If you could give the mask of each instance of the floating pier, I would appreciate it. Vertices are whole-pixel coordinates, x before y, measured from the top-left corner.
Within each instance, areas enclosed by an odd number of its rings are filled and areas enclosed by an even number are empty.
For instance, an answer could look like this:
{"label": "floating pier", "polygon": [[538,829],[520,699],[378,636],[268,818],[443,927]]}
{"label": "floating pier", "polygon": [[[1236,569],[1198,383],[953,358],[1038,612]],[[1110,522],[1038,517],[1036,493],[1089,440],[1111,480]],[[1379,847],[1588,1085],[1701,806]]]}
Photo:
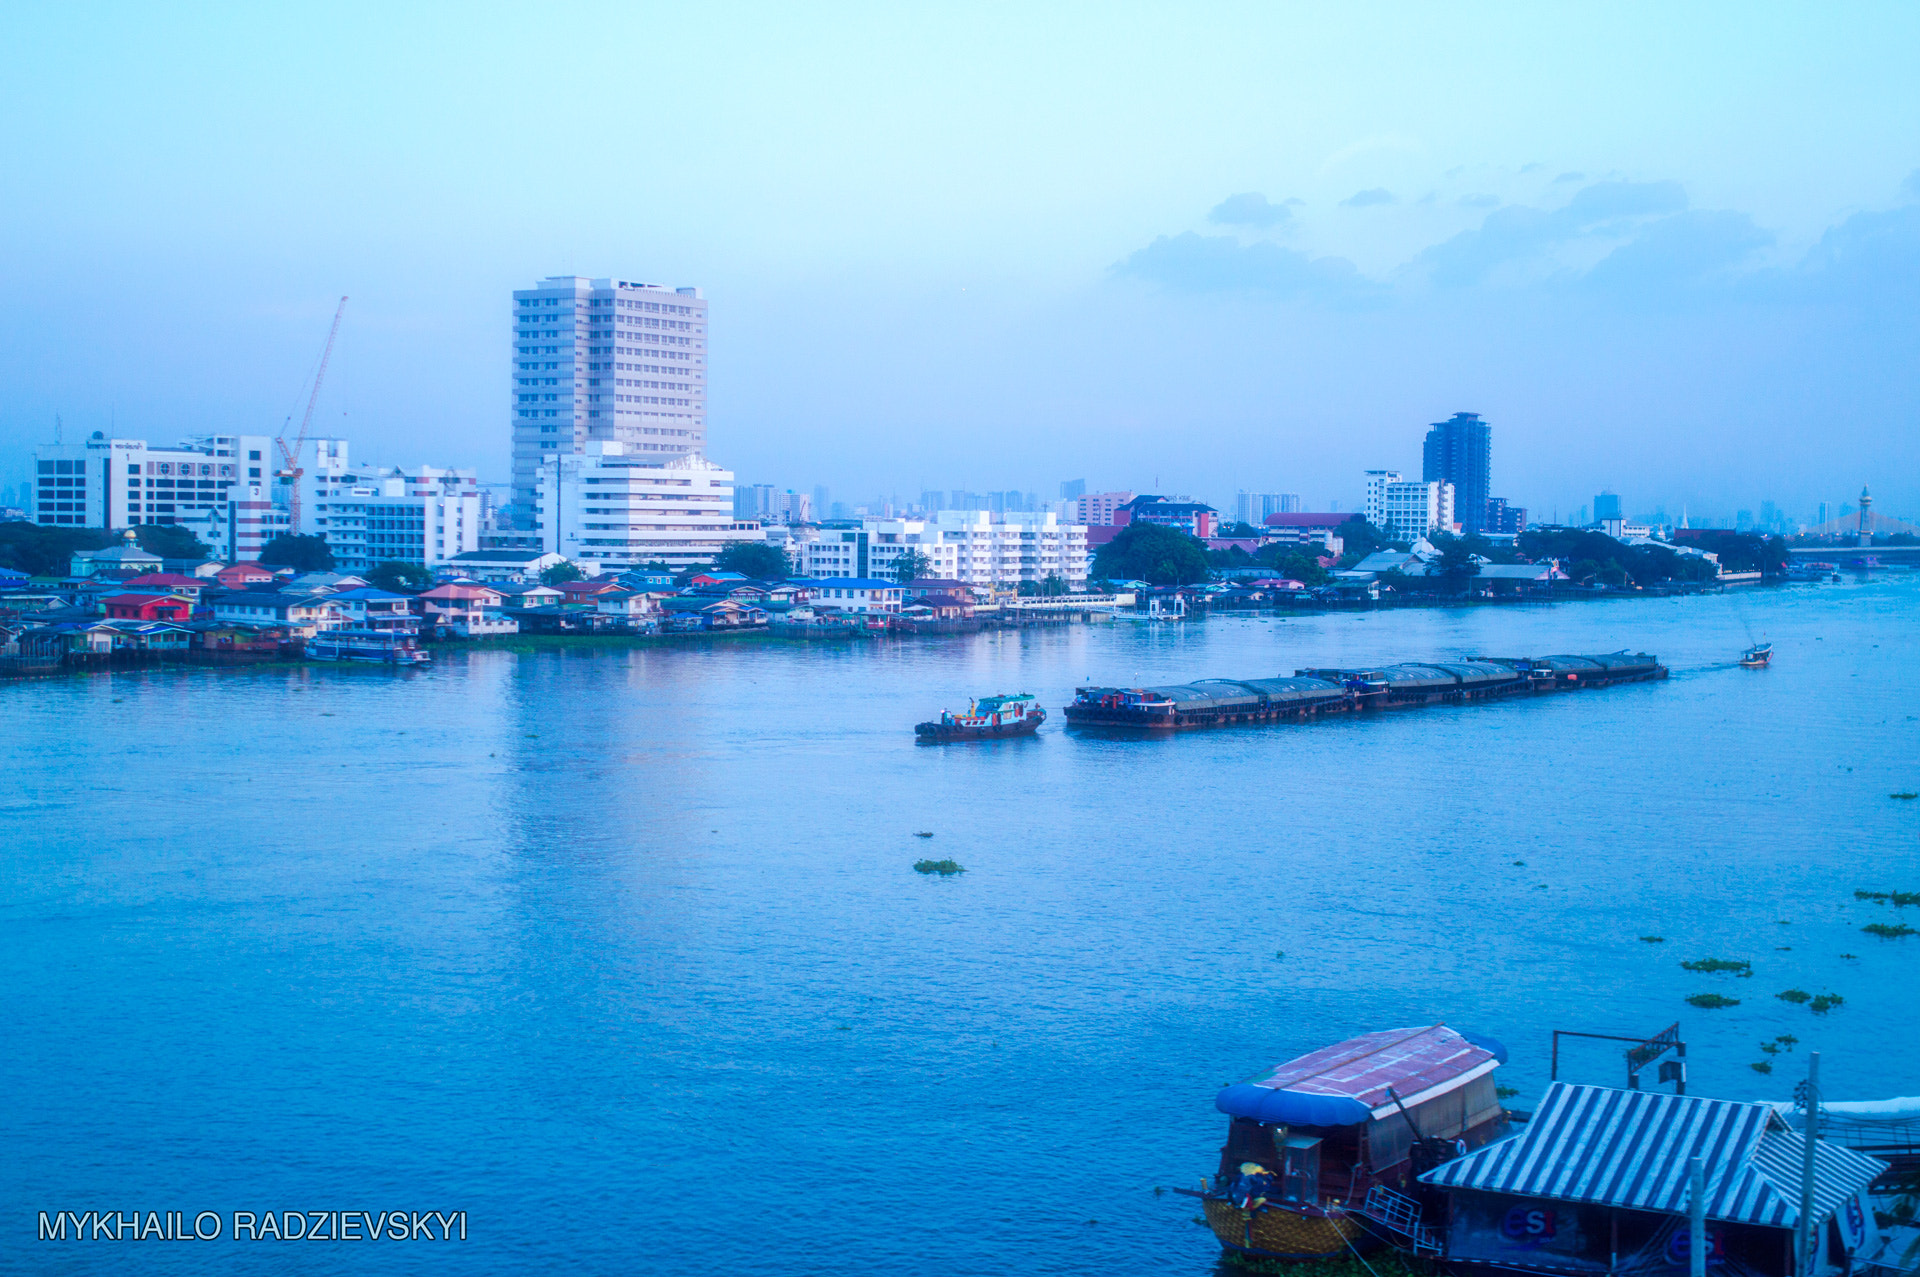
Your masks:
{"label": "floating pier", "polygon": [[1203,680],[1189,684],[1136,688],[1082,686],[1064,712],[1069,726],[1167,731],[1236,725],[1308,721],[1322,716],[1567,692],[1664,679],[1669,672],[1653,655],[1622,653],[1550,656],[1535,658],[1478,658],[1461,661],[1409,663],[1369,669],[1300,668],[1293,677]]}

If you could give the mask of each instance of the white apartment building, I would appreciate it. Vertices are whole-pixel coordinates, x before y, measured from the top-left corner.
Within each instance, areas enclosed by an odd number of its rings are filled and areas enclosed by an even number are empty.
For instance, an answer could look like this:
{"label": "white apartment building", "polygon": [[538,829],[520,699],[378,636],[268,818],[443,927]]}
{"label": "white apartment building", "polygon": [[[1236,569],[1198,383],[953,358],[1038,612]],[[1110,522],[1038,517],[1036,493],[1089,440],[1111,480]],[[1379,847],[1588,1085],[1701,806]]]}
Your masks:
{"label": "white apartment building", "polygon": [[1037,584],[1057,575],[1073,591],[1084,590],[1090,562],[1084,525],[1064,523],[1052,512],[941,511],[931,519],[867,519],[857,528],[822,528],[810,538],[795,538],[788,549],[798,574],[816,578],[892,578],[899,557],[912,549],[929,560],[924,576],[961,581],[984,590],[1014,590],[1023,580]]}
{"label": "white apartment building", "polygon": [[269,437],[246,435],[196,435],[171,447],[155,446],[142,439],[110,438],[96,431],[81,444],[41,446],[35,449],[36,488],[31,511],[35,523],[118,530],[145,524],[187,524],[223,558],[255,558],[274,534],[285,529],[284,514],[277,517],[273,503],[273,461]]}
{"label": "white apartment building", "polygon": [[583,455],[588,442],[619,442],[629,455],[677,456],[704,452],[706,440],[707,303],[696,288],[557,275],[513,294],[512,459],[512,507],[515,525],[526,530],[534,522],[542,466],[555,455]]}
{"label": "white apartment building", "polygon": [[363,572],[382,562],[401,562],[435,568],[460,554],[477,550],[485,512],[477,475],[473,470],[414,467],[357,466],[351,463],[346,439],[318,439],[308,441],[301,463],[300,534],[324,536],[333,554],[337,572]]}
{"label": "white apartment building", "polygon": [[1420,482],[1404,480],[1399,472],[1387,470],[1368,470],[1366,474],[1366,519],[1397,541],[1409,542],[1437,531],[1456,533],[1453,484],[1441,481]]}
{"label": "white apartment building", "polygon": [[665,458],[620,441],[595,441],[584,444],[581,453],[548,454],[536,486],[535,524],[544,550],[560,554],[570,560],[598,562],[605,570],[620,571],[657,562],[676,568],[706,563],[730,543],[764,541],[760,524],[733,518],[733,474],[694,453]]}

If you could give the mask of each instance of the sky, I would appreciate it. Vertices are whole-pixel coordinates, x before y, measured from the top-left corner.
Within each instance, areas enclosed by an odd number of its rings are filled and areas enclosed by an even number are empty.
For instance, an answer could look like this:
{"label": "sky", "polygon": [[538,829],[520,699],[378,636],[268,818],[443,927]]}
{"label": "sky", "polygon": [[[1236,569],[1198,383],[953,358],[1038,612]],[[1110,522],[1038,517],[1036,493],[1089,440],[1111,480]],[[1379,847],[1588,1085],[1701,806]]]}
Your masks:
{"label": "sky", "polygon": [[1169,491],[1230,505],[1236,489],[1301,493],[1310,509],[1359,503],[1365,468],[1418,470],[1425,426],[1461,410],[1494,426],[1494,491],[1546,520],[1619,491],[1629,512],[1726,517],[1770,499],[1802,520],[1872,484],[1877,510],[1920,516],[1920,7],[1887,4],[1347,5],[291,5],[11,6],[3,9],[0,154],[0,487],[25,479],[33,445],[98,429],[165,443],[198,431],[275,432],[299,410],[338,298],[351,298],[314,422],[369,462],[472,466],[494,481],[507,477],[511,291],[560,273],[699,286],[711,302],[709,455],[740,478],[864,501],[928,488]]}

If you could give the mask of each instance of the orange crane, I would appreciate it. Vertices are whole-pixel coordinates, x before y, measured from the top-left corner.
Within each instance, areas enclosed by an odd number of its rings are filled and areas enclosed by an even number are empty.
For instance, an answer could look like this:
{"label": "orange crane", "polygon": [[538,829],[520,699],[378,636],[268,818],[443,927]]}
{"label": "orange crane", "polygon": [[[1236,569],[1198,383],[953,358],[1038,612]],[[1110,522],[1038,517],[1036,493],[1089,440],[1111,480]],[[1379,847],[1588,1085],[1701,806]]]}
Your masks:
{"label": "orange crane", "polygon": [[288,502],[290,535],[298,535],[301,522],[301,503],[300,480],[304,472],[300,462],[312,416],[348,298],[344,295],[340,300],[314,379],[311,392],[298,434],[290,446],[284,432],[275,439],[283,461],[283,468],[276,472],[276,477],[290,484]]}

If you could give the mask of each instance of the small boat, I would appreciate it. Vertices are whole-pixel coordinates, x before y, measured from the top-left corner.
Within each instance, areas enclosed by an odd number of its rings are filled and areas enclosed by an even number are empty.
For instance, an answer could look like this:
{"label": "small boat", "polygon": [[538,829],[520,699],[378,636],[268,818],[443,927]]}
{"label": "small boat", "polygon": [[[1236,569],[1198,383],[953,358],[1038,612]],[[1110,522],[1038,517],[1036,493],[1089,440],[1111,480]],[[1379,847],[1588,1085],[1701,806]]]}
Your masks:
{"label": "small boat", "polygon": [[1770,664],[1772,649],[1772,643],[1759,643],[1745,650],[1740,659],[1739,664],[1745,668],[1764,668]]}
{"label": "small boat", "polygon": [[928,742],[940,742],[1008,737],[1034,734],[1045,720],[1047,714],[1032,695],[1022,693],[1018,695],[998,695],[973,700],[965,714],[944,711],[938,720],[919,723],[915,729],[918,739]]}
{"label": "small boat", "polygon": [[1207,1223],[1226,1251],[1282,1260],[1324,1259],[1366,1248],[1382,1237],[1417,1253],[1433,1253],[1435,1240],[1412,1197],[1414,1176],[1504,1136],[1508,1122],[1493,1074],[1508,1056],[1501,1043],[1436,1024],[1373,1033],[1311,1052],[1219,1092],[1214,1107],[1231,1119],[1218,1171],[1201,1191],[1178,1190],[1201,1198]]}
{"label": "small boat", "polygon": [[429,654],[419,648],[416,637],[410,633],[388,630],[345,629],[319,632],[306,643],[305,654],[310,660],[406,665],[424,664],[430,660]]}

